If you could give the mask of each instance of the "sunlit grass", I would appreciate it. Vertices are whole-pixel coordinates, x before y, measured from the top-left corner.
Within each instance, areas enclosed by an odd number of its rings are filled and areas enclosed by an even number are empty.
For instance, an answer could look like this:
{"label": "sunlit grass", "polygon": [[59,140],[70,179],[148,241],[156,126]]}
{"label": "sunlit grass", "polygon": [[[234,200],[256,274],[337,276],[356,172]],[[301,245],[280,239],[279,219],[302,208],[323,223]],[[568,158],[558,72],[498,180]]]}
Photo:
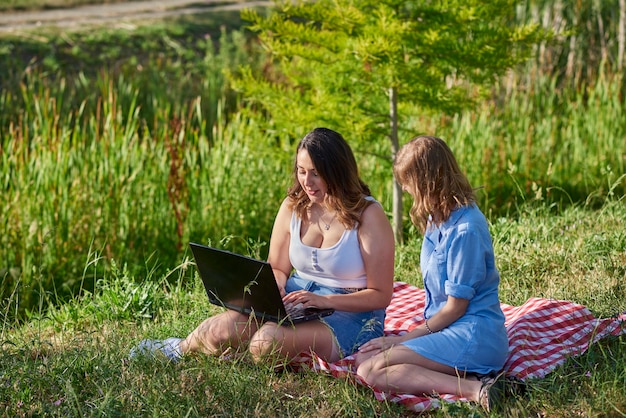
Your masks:
{"label": "sunlit grass", "polygon": [[[105,415],[224,416],[302,416],[314,413],[320,416],[410,416],[402,406],[375,401],[371,391],[352,382],[315,373],[274,372],[271,367],[252,364],[244,359],[223,361],[198,355],[186,356],[180,363],[171,364],[165,358],[128,360],[129,351],[140,339],[187,335],[203,318],[220,311],[208,303],[204,290],[187,255],[167,276],[155,276],[149,264],[136,278],[122,268],[104,274],[93,292],[30,318],[27,324],[4,323],[1,336],[3,342],[0,354],[0,411],[9,416],[25,414],[63,416]],[[626,216],[626,207],[617,200],[596,211],[574,206],[559,216],[538,208],[523,211],[517,219],[492,223],[497,263],[502,275],[501,300],[516,305],[524,302],[527,296],[562,298],[586,304],[597,317],[606,317],[626,309],[625,269],[626,241],[619,232]],[[528,411],[554,416],[570,416],[572,411],[585,416],[611,415],[625,407],[624,341],[622,337],[608,339],[592,346],[587,354],[570,360],[545,378],[531,381],[529,399],[521,405],[510,402],[509,416],[528,416]],[[421,286],[418,264],[420,237],[416,236],[397,249],[396,279]],[[481,415],[480,411],[468,404],[446,405],[432,416]],[[567,230],[555,245],[555,232],[568,226]],[[566,249],[562,243],[576,243]],[[92,262],[86,269],[96,269]]]}
{"label": "sunlit grass", "polygon": [[[271,214],[265,212],[267,197],[279,202],[274,182],[267,187],[254,178],[263,169],[269,173],[283,170],[283,158],[270,153],[263,142],[243,142],[255,128],[250,119],[230,115],[236,99],[226,91],[222,70],[248,58],[247,41],[241,33],[222,33],[221,39],[202,38],[191,46],[157,29],[158,36],[134,43],[142,36],[117,33],[118,41],[141,52],[133,58],[121,53],[114,68],[108,62],[116,53],[99,44],[104,39],[92,34],[74,39],[89,51],[100,52],[89,56],[79,47],[76,54],[66,39],[52,38],[64,53],[39,56],[22,69],[10,50],[3,52],[8,64],[5,74],[16,82],[5,84],[0,92],[1,171],[0,184],[5,193],[0,223],[6,226],[0,240],[0,295],[16,295],[13,306],[2,305],[3,311],[19,317],[41,304],[48,305],[93,288],[95,278],[83,278],[86,248],[96,248],[106,256],[98,267],[108,269],[107,261],[116,258],[134,272],[155,255],[160,272],[172,265],[191,237],[198,241],[221,238],[226,228],[242,249],[250,236],[257,238],[268,233]],[[66,70],[67,60],[84,63],[85,55],[96,68]],[[216,210],[217,202],[230,201],[232,206],[225,211]],[[152,50],[153,45],[167,43],[169,50]],[[40,44],[45,52],[49,48],[44,39]],[[219,42],[219,52],[212,42]],[[234,221],[232,229],[225,224]]]}

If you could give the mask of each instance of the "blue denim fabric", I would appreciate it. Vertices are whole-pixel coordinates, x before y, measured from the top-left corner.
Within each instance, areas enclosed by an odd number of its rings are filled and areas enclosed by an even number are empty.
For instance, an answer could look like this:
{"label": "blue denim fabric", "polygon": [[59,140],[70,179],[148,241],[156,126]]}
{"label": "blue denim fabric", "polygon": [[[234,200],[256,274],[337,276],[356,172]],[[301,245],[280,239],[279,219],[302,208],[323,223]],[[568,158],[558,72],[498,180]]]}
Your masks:
{"label": "blue denim fabric", "polygon": [[[358,312],[335,311],[332,315],[319,319],[331,328],[340,348],[343,357],[348,356],[356,352],[361,345],[373,338],[379,337],[383,335],[384,328],[385,312],[384,308],[372,311]],[[301,278],[295,274],[288,279],[285,289],[287,293],[299,290],[305,290],[319,295],[346,294],[352,293],[354,290],[324,286],[312,281]]]}

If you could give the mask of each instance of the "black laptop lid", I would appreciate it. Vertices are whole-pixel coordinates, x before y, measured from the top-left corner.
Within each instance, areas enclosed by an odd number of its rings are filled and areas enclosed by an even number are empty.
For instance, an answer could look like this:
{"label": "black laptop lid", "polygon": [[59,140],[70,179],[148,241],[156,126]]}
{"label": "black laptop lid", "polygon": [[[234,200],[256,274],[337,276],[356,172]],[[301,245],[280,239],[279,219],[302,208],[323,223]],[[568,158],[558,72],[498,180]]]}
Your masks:
{"label": "black laptop lid", "polygon": [[190,243],[197,267],[211,303],[246,313],[254,312],[257,316],[269,319],[283,318],[286,314],[282,300],[270,264],[266,262],[230,252],[194,243]]}

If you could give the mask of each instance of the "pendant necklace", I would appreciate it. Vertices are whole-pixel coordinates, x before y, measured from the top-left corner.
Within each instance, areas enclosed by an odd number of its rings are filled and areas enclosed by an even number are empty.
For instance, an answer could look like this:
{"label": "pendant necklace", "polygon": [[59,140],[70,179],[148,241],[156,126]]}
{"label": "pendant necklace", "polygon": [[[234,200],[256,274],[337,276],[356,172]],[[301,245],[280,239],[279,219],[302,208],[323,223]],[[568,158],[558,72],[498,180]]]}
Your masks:
{"label": "pendant necklace", "polygon": [[335,213],[331,219],[329,223],[326,223],[320,215],[320,219],[324,225],[324,229],[327,231],[329,230],[336,216],[336,211]]}

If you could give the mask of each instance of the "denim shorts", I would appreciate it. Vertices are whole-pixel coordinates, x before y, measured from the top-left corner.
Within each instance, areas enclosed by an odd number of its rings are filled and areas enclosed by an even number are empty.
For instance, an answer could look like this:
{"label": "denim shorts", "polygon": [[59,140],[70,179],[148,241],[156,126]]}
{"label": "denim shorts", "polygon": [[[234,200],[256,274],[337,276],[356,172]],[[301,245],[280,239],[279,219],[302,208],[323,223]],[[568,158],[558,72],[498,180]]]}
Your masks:
{"label": "denim shorts", "polygon": [[[371,339],[378,337],[383,336],[385,315],[385,309],[380,309],[364,312],[356,312],[336,311],[330,315],[319,319],[330,327],[333,332],[341,352],[342,357],[348,356],[357,351],[360,346]],[[285,291],[288,293],[299,290],[305,290],[320,295],[343,294],[353,293],[355,289],[347,289],[330,287],[322,285],[316,282],[304,279],[294,274],[288,280],[286,284]]]}

